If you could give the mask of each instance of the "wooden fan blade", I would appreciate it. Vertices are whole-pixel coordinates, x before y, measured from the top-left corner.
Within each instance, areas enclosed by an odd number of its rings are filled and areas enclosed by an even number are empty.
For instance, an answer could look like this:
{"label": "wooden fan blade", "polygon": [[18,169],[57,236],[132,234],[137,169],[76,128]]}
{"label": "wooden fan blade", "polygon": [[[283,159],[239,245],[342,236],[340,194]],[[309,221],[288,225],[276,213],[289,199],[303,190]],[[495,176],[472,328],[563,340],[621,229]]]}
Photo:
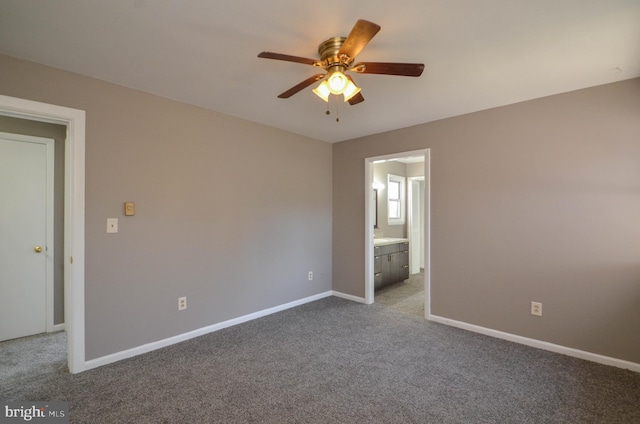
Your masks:
{"label": "wooden fan blade", "polygon": [[358,104],[364,101],[364,97],[362,96],[361,92],[359,92],[350,99],[348,101],[349,104],[353,106],[354,105]]}
{"label": "wooden fan blade", "polygon": [[317,60],[313,59],[295,56],[289,55],[270,52],[262,52],[257,56],[260,58],[265,58],[305,64],[316,66],[321,66],[321,62]]}
{"label": "wooden fan blade", "polygon": [[326,74],[317,74],[300,83],[288,90],[279,95],[278,98],[288,98],[302,90],[317,81],[323,78]]}
{"label": "wooden fan blade", "polygon": [[341,47],[338,53],[338,57],[344,54],[348,56],[352,61],[377,33],[381,29],[380,25],[361,19],[356,22],[356,23]]}
{"label": "wooden fan blade", "polygon": [[417,77],[421,75],[424,69],[424,64],[406,63],[396,63],[374,62],[363,62],[355,65],[350,70],[355,72],[369,74],[382,74],[387,75],[408,76]]}

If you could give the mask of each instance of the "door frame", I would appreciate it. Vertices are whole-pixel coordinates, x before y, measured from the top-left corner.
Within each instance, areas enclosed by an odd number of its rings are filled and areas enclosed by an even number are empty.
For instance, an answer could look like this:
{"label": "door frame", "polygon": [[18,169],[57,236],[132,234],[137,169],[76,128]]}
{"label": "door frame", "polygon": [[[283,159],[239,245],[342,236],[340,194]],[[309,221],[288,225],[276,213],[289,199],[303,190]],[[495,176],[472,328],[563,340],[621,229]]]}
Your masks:
{"label": "door frame", "polygon": [[[420,176],[418,177],[407,177],[407,237],[409,240],[411,246],[415,249],[416,241],[413,236],[413,228],[416,224],[417,219],[413,212],[413,206],[416,201],[413,195],[414,182],[424,182],[425,180],[424,176]],[[415,269],[414,256],[412,252],[409,256],[410,274],[414,274]],[[419,273],[420,266],[419,262],[417,268]],[[425,254],[421,251],[424,249],[420,249],[420,253]],[[420,243],[420,239],[416,242]]]}
{"label": "door frame", "polygon": [[425,318],[429,319],[431,308],[430,280],[431,278],[430,252],[431,248],[430,241],[430,204],[431,200],[430,185],[430,149],[423,149],[419,150],[400,152],[379,156],[365,158],[365,180],[365,202],[365,300],[366,305],[374,303],[374,266],[373,256],[374,252],[373,243],[373,214],[375,213],[372,207],[373,203],[373,191],[372,186],[374,181],[373,174],[373,163],[377,161],[391,159],[408,156],[424,156],[424,172],[425,184],[424,191],[425,201],[423,213],[424,215],[424,228],[423,228],[425,244],[423,253],[425,265],[424,280],[424,292]]}
{"label": "door frame", "polygon": [[64,290],[65,326],[68,341],[67,352],[68,367],[71,373],[77,373],[86,370],[85,353],[85,304],[84,300],[85,230],[85,139],[86,117],[85,111],[66,107],[0,95],[0,115],[24,119],[65,125],[67,129],[67,136],[65,140],[65,182],[64,205]]}
{"label": "door frame", "polygon": [[54,231],[54,182],[55,150],[55,140],[50,138],[4,132],[0,132],[0,138],[6,139],[23,143],[32,143],[45,145],[46,151],[46,187],[45,210],[45,243],[44,241],[46,259],[45,262],[45,331],[50,332],[58,330],[54,323],[54,294],[53,261],[55,254]]}

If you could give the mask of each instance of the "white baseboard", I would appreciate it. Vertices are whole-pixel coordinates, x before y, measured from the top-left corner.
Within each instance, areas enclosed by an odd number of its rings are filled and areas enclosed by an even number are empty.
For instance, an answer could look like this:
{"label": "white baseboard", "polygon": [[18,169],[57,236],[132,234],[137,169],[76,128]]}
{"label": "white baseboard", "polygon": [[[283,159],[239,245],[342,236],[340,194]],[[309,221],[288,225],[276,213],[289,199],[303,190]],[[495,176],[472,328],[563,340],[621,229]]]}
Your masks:
{"label": "white baseboard", "polygon": [[59,324],[55,324],[49,332],[55,332],[64,331],[65,329],[65,324],[63,323]]}
{"label": "white baseboard", "polygon": [[[334,296],[360,303],[366,304],[366,299],[336,291],[329,291],[312,296],[225,321],[165,339],[91,360],[85,362],[83,371],[99,367],[165,347],[226,328],[260,318],[275,313],[328,297]],[[542,349],[602,364],[630,370],[636,372],[640,372],[640,364],[567,347],[487,328],[430,314],[428,320],[470,331]],[[55,331],[64,330],[64,324],[55,325]]]}
{"label": "white baseboard", "polygon": [[466,330],[517,343],[578,358],[602,364],[630,370],[636,372],[640,372],[640,364],[615,358],[609,357],[564,346],[512,334],[471,324],[442,317],[434,315],[429,315],[428,319],[432,321]]}
{"label": "white baseboard", "polygon": [[348,300],[360,303],[366,303],[366,300],[363,298],[355,296],[340,292],[336,291],[331,291],[331,295]]}
{"label": "white baseboard", "polygon": [[333,292],[329,291],[263,310],[192,331],[165,339],[143,345],[134,348],[86,361],[83,371],[95,368],[146,353],[200,336],[259,318],[331,296]]}

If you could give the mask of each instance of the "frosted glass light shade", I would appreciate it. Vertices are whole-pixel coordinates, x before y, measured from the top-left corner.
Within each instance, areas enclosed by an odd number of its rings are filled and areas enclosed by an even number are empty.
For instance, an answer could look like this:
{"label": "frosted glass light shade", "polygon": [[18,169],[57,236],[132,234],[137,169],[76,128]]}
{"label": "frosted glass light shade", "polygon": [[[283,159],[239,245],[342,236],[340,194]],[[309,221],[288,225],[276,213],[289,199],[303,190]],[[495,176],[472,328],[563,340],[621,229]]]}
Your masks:
{"label": "frosted glass light shade", "polygon": [[349,100],[361,91],[361,89],[355,85],[352,81],[349,80],[347,85],[344,91],[343,92],[344,98],[344,102],[346,102]]}
{"label": "frosted glass light shade", "polygon": [[318,87],[312,90],[315,94],[326,102],[328,102],[329,95],[331,94],[329,87],[329,86],[326,80],[325,80],[320,83]]}
{"label": "frosted glass light shade", "polygon": [[343,94],[345,103],[362,90],[354,84],[353,81],[348,78],[341,72],[338,71],[333,73],[326,79],[321,82],[316,88],[312,90],[315,94],[326,102],[328,102],[330,94],[338,95]]}
{"label": "frosted glass light shade", "polygon": [[331,93],[337,95],[342,94],[350,81],[347,78],[341,71],[337,71],[332,73],[328,79],[328,86]]}

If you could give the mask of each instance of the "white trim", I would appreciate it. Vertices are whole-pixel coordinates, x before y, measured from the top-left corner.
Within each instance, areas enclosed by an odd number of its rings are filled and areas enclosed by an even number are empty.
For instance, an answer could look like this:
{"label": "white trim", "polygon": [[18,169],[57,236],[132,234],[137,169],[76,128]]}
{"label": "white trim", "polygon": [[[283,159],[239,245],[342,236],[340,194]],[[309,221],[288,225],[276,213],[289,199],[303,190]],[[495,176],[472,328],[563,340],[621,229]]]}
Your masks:
{"label": "white trim", "polygon": [[[409,239],[410,247],[409,264],[410,274],[418,273],[422,264],[420,260],[416,265],[413,253],[417,251],[424,257],[424,247],[419,238],[417,241],[413,235],[413,230],[416,225],[416,217],[413,212],[413,208],[416,201],[413,196],[414,182],[425,182],[425,176],[419,176],[415,177],[407,177],[407,238]],[[423,210],[422,224],[425,225],[424,218],[424,212]],[[416,249],[416,246],[421,246],[421,249]],[[424,199],[424,186],[423,188],[423,201]],[[423,229],[423,235],[425,234]]]}
{"label": "white trim", "polygon": [[333,292],[329,291],[270,308],[229,320],[161,340],[143,345],[123,351],[118,352],[85,362],[86,370],[95,368],[153,351],[165,347],[185,341],[233,326],[260,318],[295,307],[331,296]]}
{"label": "white trim", "polygon": [[425,203],[423,212],[424,216],[423,220],[424,224],[423,233],[424,231],[424,263],[425,285],[424,294],[425,292],[424,306],[425,318],[428,318],[431,314],[431,177],[430,173],[431,165],[430,149],[427,149],[424,154],[424,170],[424,199]]}
{"label": "white trim", "polygon": [[[65,141],[65,220],[64,258],[65,326],[68,336],[68,366],[71,373],[77,373],[85,370],[85,335],[84,306],[84,247],[85,159],[85,111],[65,107],[0,95],[0,115],[10,116],[30,120],[67,125],[67,137]],[[73,265],[69,263],[73,257]]]}
{"label": "white trim", "polygon": [[55,158],[55,139],[47,139],[46,143],[47,149],[47,191],[46,206],[47,210],[46,233],[46,255],[47,259],[46,264],[46,296],[47,300],[46,305],[46,328],[47,332],[52,332],[54,327],[54,260],[55,250],[54,227],[54,180]]}
{"label": "white trim", "polygon": [[374,264],[373,257],[374,253],[373,240],[373,225],[375,212],[372,207],[375,201],[372,187],[374,180],[373,173],[374,169],[373,164],[376,158],[365,158],[365,234],[365,238],[364,242],[365,246],[365,304],[372,304],[374,301],[374,291],[373,282]]}
{"label": "white trim", "polygon": [[344,293],[337,291],[333,291],[330,293],[334,296],[348,300],[356,302],[365,304],[367,303],[365,299],[365,298],[355,296]]}
{"label": "white trim", "polygon": [[62,324],[55,324],[52,328],[51,332],[55,332],[64,331],[65,329],[66,328],[64,323],[60,323]]}
{"label": "white trim", "polygon": [[640,364],[606,356],[563,346],[547,342],[516,335],[467,323],[446,318],[434,315],[429,315],[428,319],[431,321],[473,332],[529,346],[569,356],[602,364],[630,370],[636,372],[640,372]]}
{"label": "white trim", "polygon": [[424,212],[424,229],[425,249],[424,253],[425,271],[424,291],[425,299],[425,318],[429,316],[431,308],[430,295],[431,268],[430,259],[431,254],[430,231],[430,204],[431,200],[430,185],[430,149],[423,149],[412,151],[395,153],[381,156],[369,157],[364,159],[365,165],[365,182],[364,186],[365,192],[365,290],[364,304],[374,304],[373,252],[373,211],[371,206],[373,203],[373,192],[372,188],[373,180],[373,163],[377,161],[381,161],[409,156],[424,156],[425,199]]}

